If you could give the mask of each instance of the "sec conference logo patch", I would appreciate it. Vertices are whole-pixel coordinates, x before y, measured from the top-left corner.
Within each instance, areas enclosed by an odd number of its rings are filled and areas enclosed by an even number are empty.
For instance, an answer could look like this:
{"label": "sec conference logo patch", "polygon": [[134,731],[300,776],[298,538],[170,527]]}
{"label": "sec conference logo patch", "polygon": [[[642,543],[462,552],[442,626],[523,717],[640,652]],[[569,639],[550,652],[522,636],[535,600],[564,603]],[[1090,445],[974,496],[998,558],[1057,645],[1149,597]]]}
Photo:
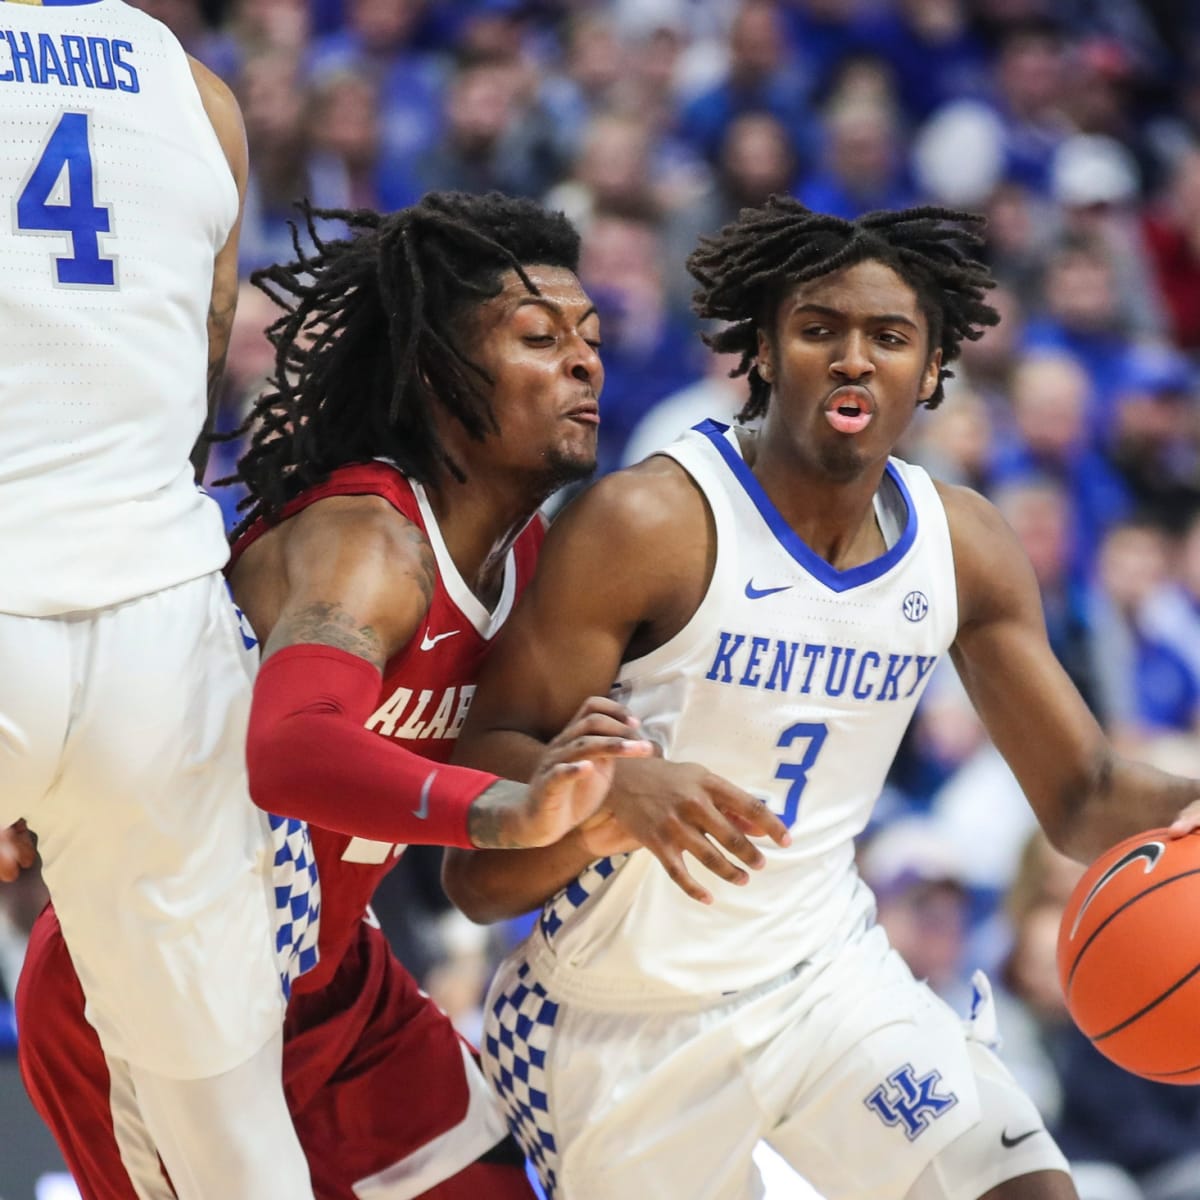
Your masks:
{"label": "sec conference logo patch", "polygon": [[911,591],[904,598],[902,605],[902,611],[907,620],[914,623],[922,620],[927,614],[929,610],[929,602],[926,596],[920,591]]}

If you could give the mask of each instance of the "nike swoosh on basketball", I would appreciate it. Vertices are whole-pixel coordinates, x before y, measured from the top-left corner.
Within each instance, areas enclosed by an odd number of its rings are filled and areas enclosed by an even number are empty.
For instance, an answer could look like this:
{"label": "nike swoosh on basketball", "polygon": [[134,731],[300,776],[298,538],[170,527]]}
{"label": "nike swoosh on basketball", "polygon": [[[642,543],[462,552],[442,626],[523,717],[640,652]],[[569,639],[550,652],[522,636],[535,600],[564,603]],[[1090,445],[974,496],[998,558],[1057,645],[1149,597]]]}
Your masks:
{"label": "nike swoosh on basketball", "polygon": [[413,810],[413,815],[419,819],[423,820],[427,818],[429,811],[429,799],[432,786],[438,772],[434,770],[425,780],[419,794],[419,802],[417,808]]}
{"label": "nike swoosh on basketball", "polygon": [[785,590],[789,590],[792,585],[783,585],[774,587],[760,588],[756,588],[752,580],[747,582],[745,589],[745,594],[747,598],[754,600],[768,596]]}
{"label": "nike swoosh on basketball", "polygon": [[1036,1134],[1043,1132],[1042,1128],[1035,1128],[1012,1138],[1008,1135],[1006,1130],[1002,1130],[1001,1137],[1001,1144],[1006,1148],[1013,1148]]}
{"label": "nike swoosh on basketball", "polygon": [[455,630],[448,632],[431,637],[426,631],[419,646],[422,651],[427,651],[431,649],[441,641],[454,636],[460,632],[460,630]]}

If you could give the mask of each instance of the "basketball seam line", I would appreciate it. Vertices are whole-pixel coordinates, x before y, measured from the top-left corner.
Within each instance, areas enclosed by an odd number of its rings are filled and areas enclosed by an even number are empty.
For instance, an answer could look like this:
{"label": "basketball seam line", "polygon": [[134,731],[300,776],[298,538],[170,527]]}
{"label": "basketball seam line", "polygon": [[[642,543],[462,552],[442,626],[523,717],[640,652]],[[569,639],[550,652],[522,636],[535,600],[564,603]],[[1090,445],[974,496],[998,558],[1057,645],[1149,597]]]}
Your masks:
{"label": "basketball seam line", "polygon": [[1169,988],[1140,1010],[1109,1030],[1097,1035],[1091,1036],[1090,1040],[1097,1042],[1105,1039],[1132,1024],[1161,1003],[1195,976],[1200,973],[1200,965],[1197,965]]}
{"label": "basketball seam line", "polygon": [[1152,886],[1141,891],[1124,901],[1095,928],[1081,947],[1073,962],[1066,981],[1065,992],[1069,994],[1077,970],[1088,948],[1105,928],[1122,912],[1142,898],[1183,878],[1200,874],[1200,868],[1195,868],[1157,882]]}

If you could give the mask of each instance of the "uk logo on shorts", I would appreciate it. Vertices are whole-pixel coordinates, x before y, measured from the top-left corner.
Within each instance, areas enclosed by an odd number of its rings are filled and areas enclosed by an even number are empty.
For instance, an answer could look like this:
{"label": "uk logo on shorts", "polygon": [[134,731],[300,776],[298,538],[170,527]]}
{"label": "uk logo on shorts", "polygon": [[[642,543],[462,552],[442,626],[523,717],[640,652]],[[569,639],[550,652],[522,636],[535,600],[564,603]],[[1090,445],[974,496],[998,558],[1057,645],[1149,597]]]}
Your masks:
{"label": "uk logo on shorts", "polygon": [[940,1072],[934,1070],[917,1078],[911,1064],[907,1063],[887,1077],[886,1083],[878,1086],[863,1101],[886,1125],[901,1126],[908,1141],[914,1141],[935,1120],[957,1104],[957,1097],[953,1092],[940,1094],[935,1090],[942,1081]]}

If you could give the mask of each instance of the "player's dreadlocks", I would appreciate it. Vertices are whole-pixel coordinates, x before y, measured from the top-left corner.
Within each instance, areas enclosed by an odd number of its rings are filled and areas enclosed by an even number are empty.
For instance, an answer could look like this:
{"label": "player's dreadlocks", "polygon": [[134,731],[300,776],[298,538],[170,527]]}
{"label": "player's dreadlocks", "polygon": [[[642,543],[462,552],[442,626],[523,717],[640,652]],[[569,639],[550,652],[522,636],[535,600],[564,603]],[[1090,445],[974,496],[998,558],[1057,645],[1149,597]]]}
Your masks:
{"label": "player's dreadlocks", "polygon": [[[497,427],[489,400],[491,377],[468,357],[472,309],[501,291],[500,274],[512,268],[532,294],[538,293],[523,266],[537,264],[577,269],[580,237],[564,215],[495,192],[483,196],[446,192],[428,194],[416,205],[385,216],[369,211],[301,209],[315,252],[307,253],[293,224],[294,261],[260,270],[250,278],[286,310],[266,331],[275,351],[275,369],[268,386],[235,436],[252,433],[251,443],[228,482],[243,482],[249,493],[238,507],[250,510],[236,533],[261,516],[271,519],[296,492],[348,463],[388,457],[413,479],[427,483],[442,466],[461,479],[463,474],[439,440],[433,417],[437,404],[478,440]],[[326,242],[317,232],[316,218],[345,222],[352,236]]]}
{"label": "player's dreadlocks", "polygon": [[703,337],[712,350],[742,355],[731,376],[749,375],[750,397],[738,417],[745,422],[765,414],[771,389],[755,368],[758,328],[773,331],[777,305],[788,288],[869,259],[886,263],[913,288],[929,326],[931,351],[941,346],[942,364],[937,387],[926,404],[933,409],[943,400],[943,382],[954,374],[945,367],[959,355],[962,338],[978,340],[985,326],[998,324],[1000,314],[983,300],[987,289],[995,285],[985,265],[971,253],[982,244],[983,217],[935,206],[869,213],[853,221],[813,212],[791,198],[773,196],[762,207],[742,210],[737,219],[714,236],[703,238],[686,265],[699,284],[693,296],[693,308],[700,317],[728,322],[726,329]]}

